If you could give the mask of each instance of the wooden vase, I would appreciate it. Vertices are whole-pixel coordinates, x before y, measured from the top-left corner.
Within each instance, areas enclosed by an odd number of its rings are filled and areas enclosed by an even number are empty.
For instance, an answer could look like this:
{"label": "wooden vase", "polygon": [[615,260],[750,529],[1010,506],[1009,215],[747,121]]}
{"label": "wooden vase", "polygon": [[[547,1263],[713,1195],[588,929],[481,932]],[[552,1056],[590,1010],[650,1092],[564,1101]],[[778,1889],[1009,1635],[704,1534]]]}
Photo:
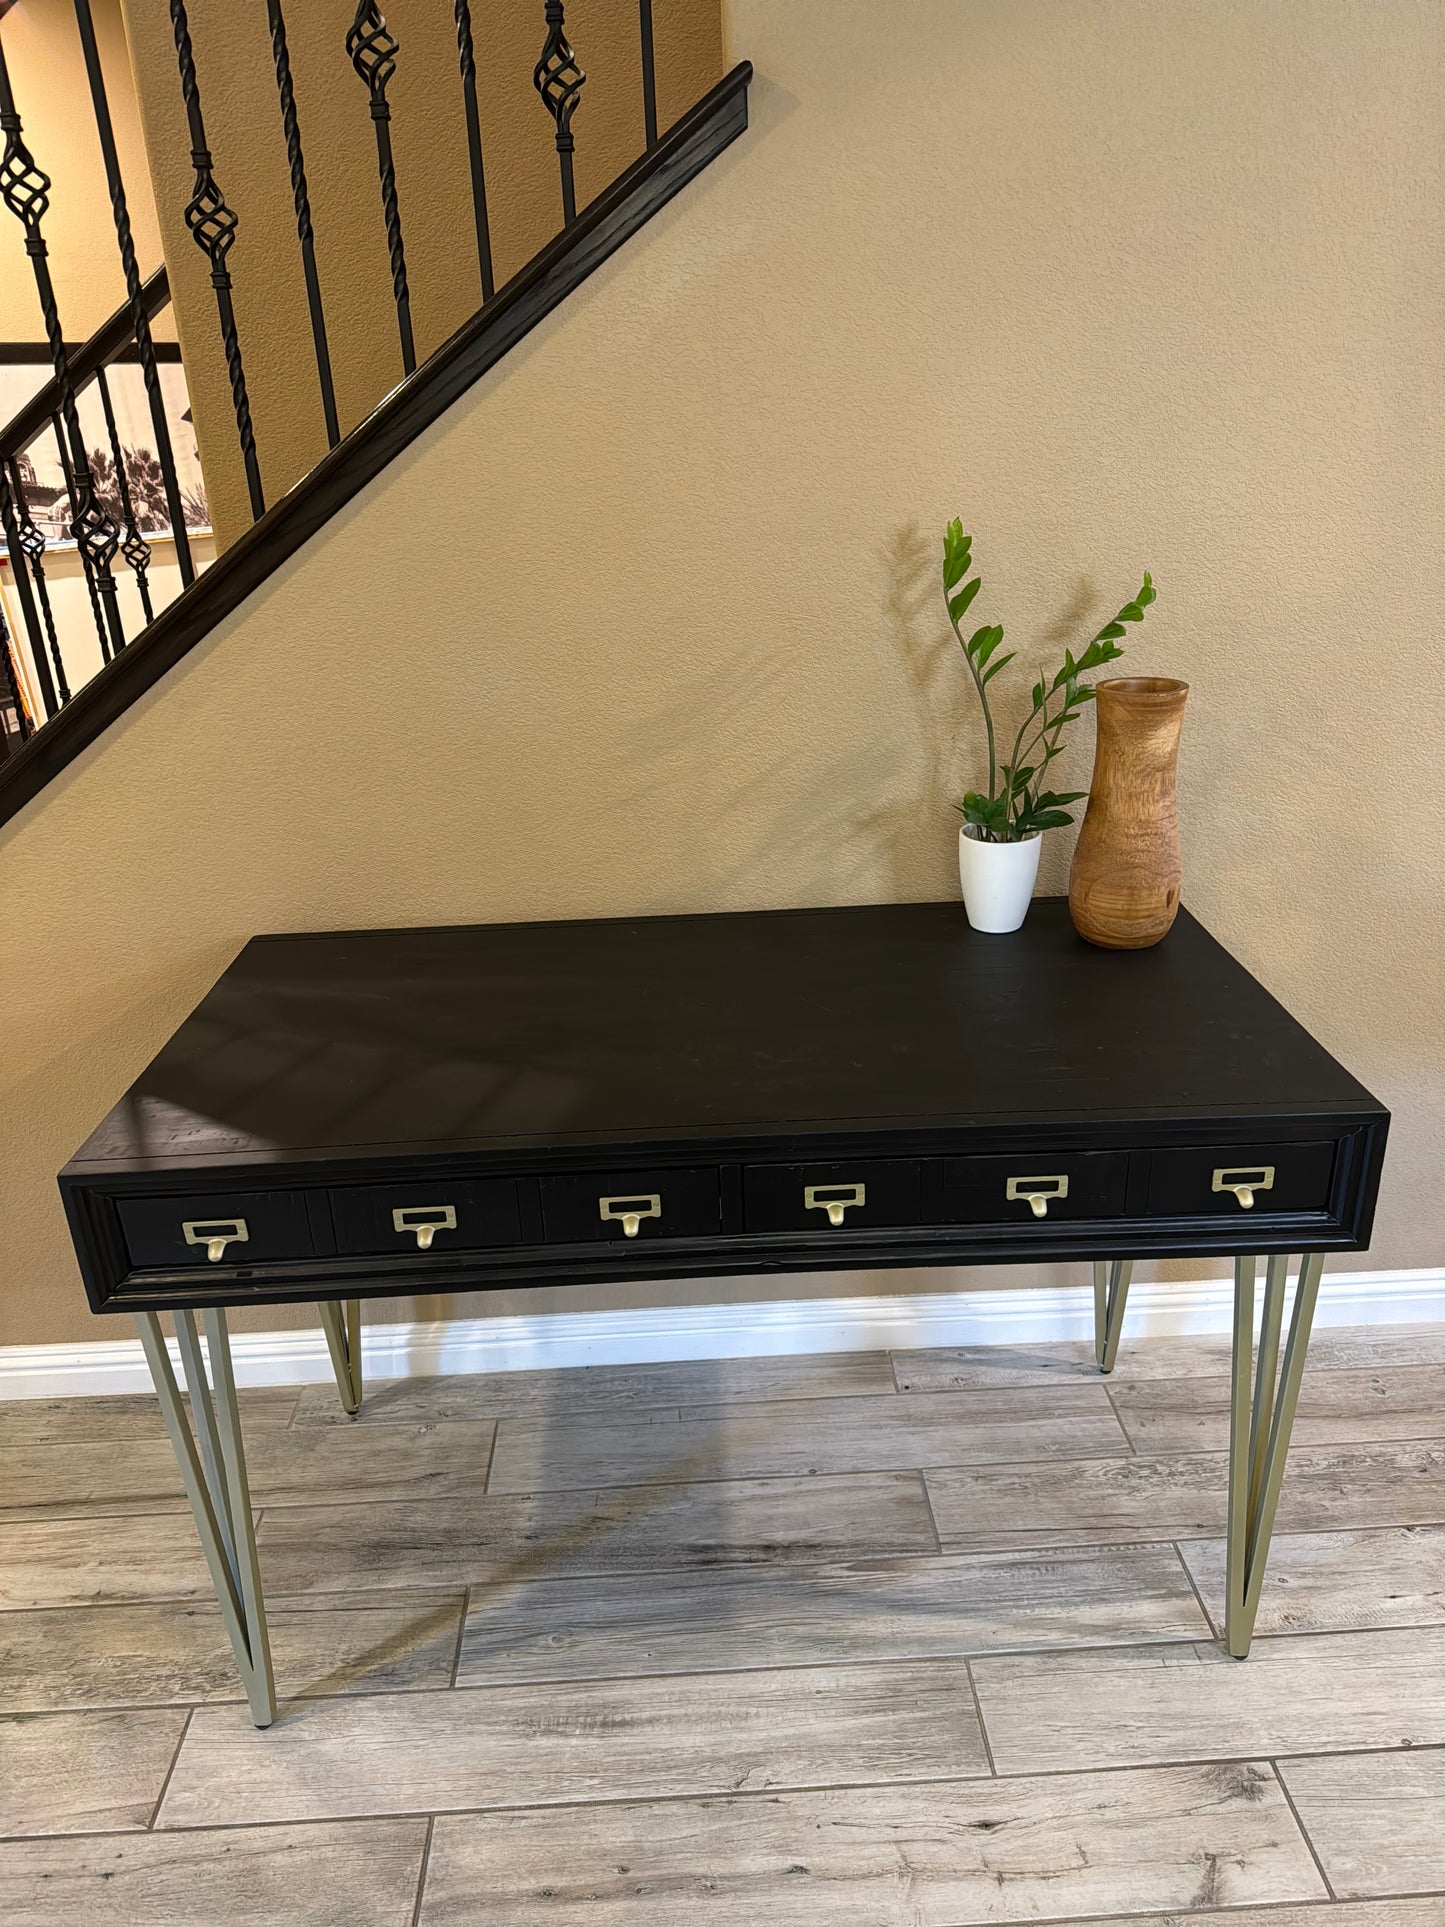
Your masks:
{"label": "wooden vase", "polygon": [[1188,684],[1170,679],[1140,677],[1105,680],[1096,685],[1097,743],[1089,800],[1070,869],[1069,902],[1074,928],[1088,941],[1107,948],[1132,949],[1153,946],[1167,934],[1176,916],[1180,896],[1181,864],[1176,811],[1177,756]]}

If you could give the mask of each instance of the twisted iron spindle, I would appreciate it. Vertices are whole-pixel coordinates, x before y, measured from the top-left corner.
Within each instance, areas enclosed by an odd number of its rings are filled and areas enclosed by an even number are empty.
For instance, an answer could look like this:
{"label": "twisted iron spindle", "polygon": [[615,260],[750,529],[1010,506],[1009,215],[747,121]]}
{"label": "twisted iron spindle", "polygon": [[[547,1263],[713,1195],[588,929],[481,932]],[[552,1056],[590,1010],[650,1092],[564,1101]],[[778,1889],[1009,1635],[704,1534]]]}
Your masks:
{"label": "twisted iron spindle", "polygon": [[[8,475],[0,469],[0,519],[10,556],[22,558],[15,565],[16,586],[25,619],[42,702],[49,718],[70,698],[42,561],[47,544],[32,520],[17,462],[11,459]],[[57,673],[53,680],[46,649]],[[57,701],[57,682],[61,694]]]}
{"label": "twisted iron spindle", "polygon": [[125,452],[120,441],[105,369],[97,368],[96,377],[115,470],[117,493],[122,514],[121,552],[136,577],[137,586],[147,623],[155,619],[148,584],[148,571],[151,560],[151,550],[141,533],[135,513],[125,459]]}
{"label": "twisted iron spindle", "polygon": [[238,226],[236,215],[225,202],[214,176],[212,157],[207,144],[185,0],[170,0],[169,7],[191,142],[191,159],[195,172],[193,197],[184,210],[184,220],[196,243],[209,261],[252,514],[258,520],[265,510],[248,395],[232,300],[232,279],[226,263]]}
{"label": "twisted iron spindle", "polygon": [[0,126],[6,138],[0,163],[0,196],[24,229],[56,378],[61,414],[70,440],[72,533],[85,564],[100,645],[106,659],[123,648],[125,642],[110,565],[119,545],[118,530],[98,506],[86,456],[42,228],[49,205],[50,178],[39,168],[25,143],[3,49],[0,45]]}
{"label": "twisted iron spindle", "polygon": [[476,85],[476,68],[469,0],[454,0],[459,60],[468,142],[479,263],[483,300],[490,299],[494,292],[494,283]]}
{"label": "twisted iron spindle", "polygon": [[146,391],[178,566],[183,586],[189,586],[195,575],[161,383],[149,320],[145,307],[124,186],[94,28],[90,0],[75,0],[75,9],[108,186],[134,336]]}
{"label": "twisted iron spindle", "polygon": [[[93,616],[96,622],[103,662],[111,660],[116,651],[108,645],[106,624],[103,618],[99,581],[95,567],[85,549],[80,547],[79,552]],[[55,413],[50,419],[64,481],[71,505],[72,518],[77,514],[78,478],[66,442],[60,416]]]}
{"label": "twisted iron spindle", "polygon": [[0,608],[0,666],[3,670],[3,681],[16,715],[19,734],[22,744],[33,733],[19,683],[15,659],[12,653],[10,631]]}
{"label": "twisted iron spindle", "polygon": [[658,137],[652,0],[639,0],[644,117],[646,144],[649,150],[656,145]]}
{"label": "twisted iron spindle", "polygon": [[267,0],[273,55],[287,155],[322,404],[329,446],[335,447],[341,437],[314,247],[314,235],[308,188],[296,109],[285,23],[280,0]]}
{"label": "twisted iron spindle", "polygon": [[564,0],[545,0],[544,16],[548,31],[533,77],[535,87],[556,124],[555,143],[559,158],[564,224],[571,225],[576,215],[573,163],[574,142],[570,125],[587,75],[578,64],[564,31]]}
{"label": "twisted iron spindle", "polygon": [[399,44],[391,34],[375,0],[361,0],[344,44],[356,73],[368,87],[377,150],[381,192],[404,372],[410,376],[416,365],[407,276],[389,126],[390,111],[385,92],[394,73]]}

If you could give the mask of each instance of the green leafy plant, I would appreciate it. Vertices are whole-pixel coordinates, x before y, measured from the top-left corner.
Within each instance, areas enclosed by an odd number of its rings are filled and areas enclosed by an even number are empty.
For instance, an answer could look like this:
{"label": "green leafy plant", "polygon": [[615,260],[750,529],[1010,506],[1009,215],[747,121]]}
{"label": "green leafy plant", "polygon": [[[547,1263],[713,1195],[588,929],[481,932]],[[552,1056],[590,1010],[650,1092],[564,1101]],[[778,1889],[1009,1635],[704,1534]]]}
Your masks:
{"label": "green leafy plant", "polygon": [[1063,664],[1049,681],[1045,672],[1031,689],[1031,707],[1020,726],[1007,760],[1001,760],[987,685],[1013,660],[1016,652],[997,653],[1004,636],[1003,625],[984,625],[965,640],[960,624],[981,587],[981,578],[971,574],[971,540],[957,517],[946,527],[941,577],[950,623],[962,649],[983,709],[988,751],[988,787],[986,793],[968,791],[959,809],[983,842],[1016,842],[1049,828],[1066,825],[1073,820],[1069,807],[1088,792],[1057,793],[1043,787],[1047,768],[1062,751],[1062,733],[1094,696],[1094,689],[1081,678],[1120,656],[1127,623],[1139,622],[1157,594],[1147,570],[1140,589],[1090,641],[1077,659],[1066,648]]}

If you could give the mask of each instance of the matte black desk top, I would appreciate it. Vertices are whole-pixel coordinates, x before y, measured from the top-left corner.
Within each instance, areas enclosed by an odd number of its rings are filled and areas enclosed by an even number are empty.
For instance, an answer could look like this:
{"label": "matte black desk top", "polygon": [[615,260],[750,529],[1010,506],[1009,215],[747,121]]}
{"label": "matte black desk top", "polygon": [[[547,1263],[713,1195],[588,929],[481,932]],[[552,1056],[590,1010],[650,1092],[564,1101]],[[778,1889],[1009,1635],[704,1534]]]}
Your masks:
{"label": "matte black desk top", "polygon": [[1074,935],[1064,899],[1039,899],[1017,935],[978,935],[956,903],[264,937],[251,941],[68,1167],[71,1172],[393,1155],[440,1146],[491,1150],[785,1136],[1126,1119],[1296,1118],[1383,1109],[1185,910],[1165,943],[1144,952],[1103,952]]}
{"label": "matte black desk top", "polygon": [[1384,1147],[1386,1112],[1187,912],[1155,950],[1102,952],[1075,937],[1063,900],[1041,900],[1017,935],[977,935],[957,903],[256,938],[251,941],[60,1177],[91,1305],[110,1310],[756,1271],[1235,1251],[1244,1231],[1254,1251],[1358,1248],[1368,1235]]}

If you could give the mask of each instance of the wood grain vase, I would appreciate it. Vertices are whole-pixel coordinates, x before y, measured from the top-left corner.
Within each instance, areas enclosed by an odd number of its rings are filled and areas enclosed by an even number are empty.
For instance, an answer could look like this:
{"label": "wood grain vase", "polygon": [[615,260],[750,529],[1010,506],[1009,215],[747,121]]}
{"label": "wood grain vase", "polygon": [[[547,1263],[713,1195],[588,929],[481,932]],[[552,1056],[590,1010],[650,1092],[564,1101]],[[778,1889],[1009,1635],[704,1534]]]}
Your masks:
{"label": "wood grain vase", "polygon": [[1176,810],[1177,757],[1188,685],[1176,680],[1140,677],[1105,680],[1096,686],[1097,744],[1090,793],[1070,872],[1069,903],[1075,929],[1087,940],[1102,947],[1128,949],[1151,947],[1165,936],[1174,922],[1180,897],[1181,863]]}

